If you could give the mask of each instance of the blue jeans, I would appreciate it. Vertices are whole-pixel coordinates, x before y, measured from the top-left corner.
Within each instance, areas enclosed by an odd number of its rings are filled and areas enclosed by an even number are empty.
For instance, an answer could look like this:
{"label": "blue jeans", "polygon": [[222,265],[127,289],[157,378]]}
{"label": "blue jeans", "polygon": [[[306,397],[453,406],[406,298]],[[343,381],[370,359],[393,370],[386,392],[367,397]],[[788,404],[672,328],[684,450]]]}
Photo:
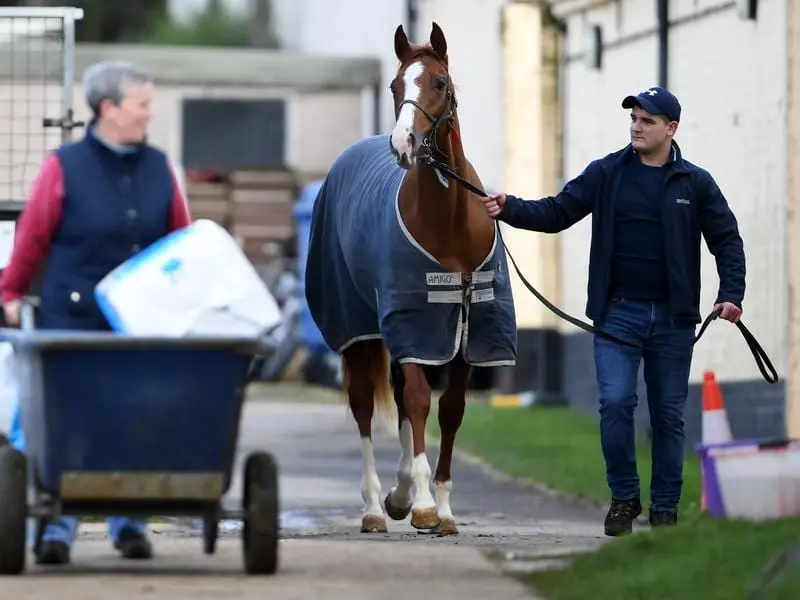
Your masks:
{"label": "blue jeans", "polygon": [[684,408],[686,402],[695,331],[694,324],[674,324],[665,303],[613,298],[603,319],[594,326],[623,340],[638,344],[640,348],[629,347],[595,336],[594,343],[596,374],[599,389],[601,444],[606,466],[607,481],[614,500],[629,500],[640,496],[640,484],[636,466],[634,412],[638,402],[637,383],[639,365],[643,361],[652,436],[651,510],[677,511],[682,489],[682,474],[684,455]]}
{"label": "blue jeans", "polygon": [[[79,523],[77,517],[71,516],[64,516],[58,520],[48,522],[41,541],[61,541],[71,546],[76,536]],[[147,519],[114,516],[107,518],[108,534],[113,543],[118,540],[120,533],[123,529],[129,529],[147,535]],[[9,442],[13,447],[21,452],[26,453],[26,443],[21,421],[21,413],[18,401],[12,416],[9,434]]]}

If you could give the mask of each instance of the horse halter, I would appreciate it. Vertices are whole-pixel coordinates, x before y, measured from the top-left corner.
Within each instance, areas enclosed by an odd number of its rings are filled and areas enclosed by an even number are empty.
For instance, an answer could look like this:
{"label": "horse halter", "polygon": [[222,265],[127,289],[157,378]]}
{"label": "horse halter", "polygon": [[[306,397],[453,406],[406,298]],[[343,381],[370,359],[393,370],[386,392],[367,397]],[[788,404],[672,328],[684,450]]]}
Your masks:
{"label": "horse halter", "polygon": [[406,104],[410,104],[416,108],[428,119],[431,124],[430,130],[422,139],[421,146],[426,149],[426,153],[423,157],[431,159],[434,152],[445,159],[448,155],[439,148],[437,138],[437,133],[440,125],[451,122],[455,119],[455,110],[457,106],[457,101],[453,92],[452,85],[448,75],[448,85],[446,95],[446,103],[442,111],[438,116],[434,117],[420,105],[417,101],[409,99],[404,99],[398,106],[395,112],[395,118],[397,119],[402,108]]}

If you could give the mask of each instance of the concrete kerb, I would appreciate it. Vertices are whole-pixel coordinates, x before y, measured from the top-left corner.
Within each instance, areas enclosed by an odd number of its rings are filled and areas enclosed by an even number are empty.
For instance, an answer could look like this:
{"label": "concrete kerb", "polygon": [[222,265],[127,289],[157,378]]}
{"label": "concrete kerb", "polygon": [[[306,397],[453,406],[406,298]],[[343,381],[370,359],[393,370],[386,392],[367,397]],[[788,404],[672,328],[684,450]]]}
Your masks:
{"label": "concrete kerb", "polygon": [[[454,455],[464,462],[481,468],[485,473],[498,481],[504,481],[527,487],[551,498],[573,503],[600,510],[607,508],[607,503],[594,500],[577,494],[573,494],[556,489],[529,478],[511,475],[494,467],[481,458],[457,447],[454,450]],[[440,438],[428,432],[427,440],[439,447]],[[637,518],[635,522],[644,525],[649,524],[647,517],[642,515]]]}
{"label": "concrete kerb", "polygon": [[[493,479],[499,482],[509,482],[526,487],[550,498],[584,505],[588,507],[600,509],[604,507],[602,503],[577,495],[568,493],[548,486],[530,478],[511,475],[493,466],[480,457],[457,447],[457,444],[453,452],[454,456],[466,463],[479,468]],[[437,435],[428,432],[426,440],[439,449],[441,440]]]}

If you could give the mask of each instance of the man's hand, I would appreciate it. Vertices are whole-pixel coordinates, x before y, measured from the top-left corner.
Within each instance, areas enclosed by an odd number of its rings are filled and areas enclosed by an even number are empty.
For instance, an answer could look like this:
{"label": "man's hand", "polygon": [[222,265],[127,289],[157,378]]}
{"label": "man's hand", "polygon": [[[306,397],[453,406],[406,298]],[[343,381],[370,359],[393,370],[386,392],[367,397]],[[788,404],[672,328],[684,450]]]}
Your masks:
{"label": "man's hand", "polygon": [[742,310],[734,304],[730,302],[725,302],[714,305],[715,310],[721,308],[720,318],[735,323],[739,321],[742,314]]}
{"label": "man's hand", "polygon": [[3,305],[4,314],[7,325],[11,327],[18,327],[20,323],[20,301],[12,301]]}
{"label": "man's hand", "polygon": [[506,194],[502,193],[492,193],[482,199],[488,216],[494,219],[502,212],[506,199]]}

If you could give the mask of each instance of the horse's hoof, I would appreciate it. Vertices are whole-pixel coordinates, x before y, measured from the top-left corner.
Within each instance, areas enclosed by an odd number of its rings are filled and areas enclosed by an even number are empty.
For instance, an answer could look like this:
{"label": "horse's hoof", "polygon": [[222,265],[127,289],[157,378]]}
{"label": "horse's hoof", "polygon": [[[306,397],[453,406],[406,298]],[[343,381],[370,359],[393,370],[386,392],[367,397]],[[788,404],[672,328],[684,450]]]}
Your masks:
{"label": "horse's hoof", "polygon": [[411,510],[410,504],[407,508],[401,508],[394,506],[391,502],[391,491],[385,498],[384,502],[384,506],[387,514],[392,520],[399,521],[403,520],[407,517]]}
{"label": "horse's hoof", "polygon": [[388,531],[385,519],[383,516],[375,515],[367,515],[362,517],[361,533],[387,533]]}
{"label": "horse's hoof", "polygon": [[433,533],[444,535],[457,535],[459,532],[454,518],[450,517],[446,517],[441,520],[438,526],[434,529]]}
{"label": "horse's hoof", "polygon": [[419,509],[412,509],[411,514],[411,526],[417,529],[424,529],[428,530],[436,528],[441,522],[435,507],[429,507],[431,508]]}

